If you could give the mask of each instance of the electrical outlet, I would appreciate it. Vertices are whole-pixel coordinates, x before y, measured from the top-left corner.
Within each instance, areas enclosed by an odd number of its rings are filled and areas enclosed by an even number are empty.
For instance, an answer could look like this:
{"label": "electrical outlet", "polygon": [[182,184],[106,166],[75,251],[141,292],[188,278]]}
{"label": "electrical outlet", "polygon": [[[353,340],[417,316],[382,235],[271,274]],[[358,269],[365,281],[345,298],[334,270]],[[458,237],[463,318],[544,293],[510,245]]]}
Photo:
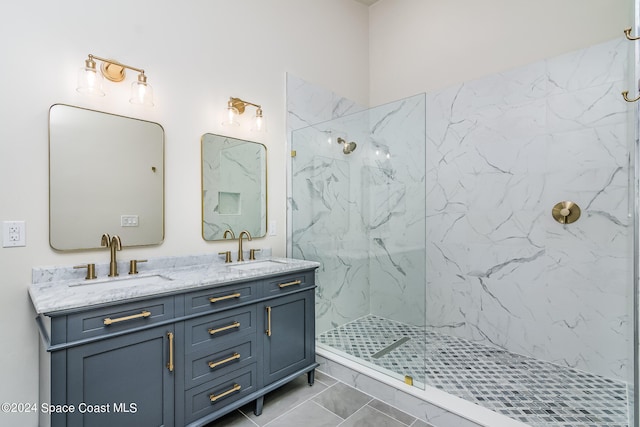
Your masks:
{"label": "electrical outlet", "polygon": [[26,246],[26,226],[24,221],[3,221],[3,247],[17,247]]}

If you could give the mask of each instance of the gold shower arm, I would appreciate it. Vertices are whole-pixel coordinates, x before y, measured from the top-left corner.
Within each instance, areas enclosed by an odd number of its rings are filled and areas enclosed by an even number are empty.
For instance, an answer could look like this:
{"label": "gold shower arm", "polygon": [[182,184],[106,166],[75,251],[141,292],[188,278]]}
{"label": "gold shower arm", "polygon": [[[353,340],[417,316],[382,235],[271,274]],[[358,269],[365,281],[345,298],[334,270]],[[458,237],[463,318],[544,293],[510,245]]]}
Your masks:
{"label": "gold shower arm", "polygon": [[624,100],[631,103],[640,100],[640,96],[637,97],[633,99],[630,99],[628,96],[629,92],[628,91],[624,91],[623,90],[622,95],[624,99]]}
{"label": "gold shower arm", "polygon": [[624,33],[627,39],[632,41],[639,40],[640,40],[640,37],[631,37],[631,34],[632,28],[626,28],[624,31]]}

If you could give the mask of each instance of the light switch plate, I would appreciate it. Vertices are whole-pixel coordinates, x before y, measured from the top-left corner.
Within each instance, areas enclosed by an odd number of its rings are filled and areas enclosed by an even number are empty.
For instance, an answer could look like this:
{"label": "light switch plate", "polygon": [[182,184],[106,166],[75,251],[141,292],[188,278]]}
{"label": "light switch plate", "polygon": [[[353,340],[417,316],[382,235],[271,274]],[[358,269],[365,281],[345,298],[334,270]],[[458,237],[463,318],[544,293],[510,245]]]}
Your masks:
{"label": "light switch plate", "polygon": [[26,246],[26,226],[24,221],[3,221],[3,247],[21,247]]}
{"label": "light switch plate", "polygon": [[121,215],[121,226],[124,227],[138,227],[139,225],[139,216],[137,215]]}

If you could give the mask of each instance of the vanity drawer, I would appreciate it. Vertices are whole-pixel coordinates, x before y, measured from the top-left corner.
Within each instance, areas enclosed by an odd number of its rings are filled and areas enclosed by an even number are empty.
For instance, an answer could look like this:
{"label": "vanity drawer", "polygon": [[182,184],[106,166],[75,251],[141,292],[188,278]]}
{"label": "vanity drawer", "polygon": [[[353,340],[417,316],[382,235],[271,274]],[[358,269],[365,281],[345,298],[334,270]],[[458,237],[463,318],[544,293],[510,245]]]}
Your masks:
{"label": "vanity drawer", "polygon": [[228,345],[250,334],[255,334],[256,330],[256,309],[255,305],[251,305],[197,318],[185,322],[185,341],[186,347],[185,351],[188,353],[204,348],[212,348],[216,346]]}
{"label": "vanity drawer", "polygon": [[211,288],[201,291],[190,293],[185,296],[185,314],[191,314],[202,313],[215,310],[230,308],[243,303],[249,302],[256,299],[257,283],[254,282],[245,283]]}
{"label": "vanity drawer", "polygon": [[290,292],[308,288],[315,286],[315,271],[300,272],[276,277],[265,281],[263,287],[265,297],[281,295]]}
{"label": "vanity drawer", "polygon": [[100,308],[73,314],[67,316],[67,342],[111,334],[136,328],[153,325],[163,321],[171,320],[174,316],[174,297],[165,297]]}
{"label": "vanity drawer", "polygon": [[255,363],[249,366],[232,372],[219,378],[218,380],[195,387],[185,392],[185,425],[206,415],[222,408],[256,391],[257,371]]}
{"label": "vanity drawer", "polygon": [[211,349],[207,349],[189,354],[186,358],[185,363],[185,388],[188,389],[208,381],[214,380],[230,372],[252,364],[256,363],[256,335],[252,334],[239,341],[238,343],[231,343],[227,346],[216,346]]}

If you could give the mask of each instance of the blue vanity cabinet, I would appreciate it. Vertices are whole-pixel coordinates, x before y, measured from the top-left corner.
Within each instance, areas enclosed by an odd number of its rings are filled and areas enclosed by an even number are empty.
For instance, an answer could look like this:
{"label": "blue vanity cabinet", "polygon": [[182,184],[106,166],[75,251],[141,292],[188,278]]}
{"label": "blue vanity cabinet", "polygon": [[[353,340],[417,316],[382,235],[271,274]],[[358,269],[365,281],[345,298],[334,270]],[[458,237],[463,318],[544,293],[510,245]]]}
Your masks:
{"label": "blue vanity cabinet", "polygon": [[175,351],[174,296],[90,308],[51,317],[50,365],[51,381],[50,403],[60,406],[61,410],[52,411],[50,419],[43,423],[56,427],[103,427],[174,426]]}
{"label": "blue vanity cabinet", "polygon": [[[314,310],[314,290],[297,292],[268,301],[262,304],[265,327],[262,335],[263,349],[263,367],[262,374],[264,386],[267,386],[315,363],[315,330],[313,314]],[[310,382],[314,381],[310,377]]]}
{"label": "blue vanity cabinet", "polygon": [[[183,422],[189,427],[197,427],[206,425],[234,409],[255,401],[254,413],[260,416],[265,394],[306,373],[311,385],[317,365],[315,361],[315,268],[304,271],[277,275],[238,286],[239,290],[218,291],[218,298],[225,298],[225,305],[209,307],[210,314],[184,322],[185,354],[184,399],[176,410],[178,423]],[[185,300],[188,313],[191,307],[203,307],[187,295]]]}
{"label": "blue vanity cabinet", "polygon": [[[258,308],[262,322],[259,326],[262,352],[262,367],[261,372],[262,386],[267,390],[271,390],[284,384],[296,377],[302,372],[307,372],[309,386],[313,384],[315,368],[318,366],[315,360],[315,271],[309,271],[275,277],[265,281],[263,288],[265,299]],[[262,395],[256,401],[255,414],[261,415],[264,397]]]}
{"label": "blue vanity cabinet", "polygon": [[48,374],[51,378],[50,400],[42,400],[57,405],[74,405],[74,412],[53,414],[43,422],[43,426],[64,427],[186,427],[201,427],[244,405],[255,403],[255,414],[260,415],[265,394],[306,373],[311,385],[315,368],[315,314],[314,310],[315,266],[301,271],[253,277],[228,283],[175,292],[142,300],[125,300],[49,314],[49,328],[41,315],[39,322],[50,357]]}
{"label": "blue vanity cabinet", "polygon": [[123,427],[160,426],[169,427],[174,425],[174,368],[169,365],[173,327],[161,327],[154,328],[113,338],[98,341],[67,349],[67,400],[76,404],[76,412],[68,414],[67,427]]}
{"label": "blue vanity cabinet", "polygon": [[184,358],[184,388],[180,395],[183,396],[184,414],[181,406],[177,411],[178,419],[183,420],[185,425],[196,423],[201,419],[217,411],[225,411],[234,403],[247,399],[258,390],[257,374],[258,358],[256,339],[256,304],[243,304],[238,298],[236,306],[231,305],[220,311],[185,321],[184,326],[185,353]]}
{"label": "blue vanity cabinet", "polygon": [[267,299],[262,303],[260,309],[264,323],[261,328],[263,348],[263,374],[264,385],[269,385],[315,363],[315,271],[305,271],[278,276],[265,280],[263,287],[264,294]]}

